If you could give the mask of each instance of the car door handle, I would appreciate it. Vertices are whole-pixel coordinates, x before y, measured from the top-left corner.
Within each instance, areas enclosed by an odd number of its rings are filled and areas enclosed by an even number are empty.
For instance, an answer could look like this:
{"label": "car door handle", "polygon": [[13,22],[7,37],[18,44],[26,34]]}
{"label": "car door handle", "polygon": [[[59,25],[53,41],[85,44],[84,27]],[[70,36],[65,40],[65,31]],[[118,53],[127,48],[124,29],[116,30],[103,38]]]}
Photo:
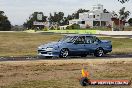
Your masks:
{"label": "car door handle", "polygon": [[96,45],[98,45],[97,43]]}

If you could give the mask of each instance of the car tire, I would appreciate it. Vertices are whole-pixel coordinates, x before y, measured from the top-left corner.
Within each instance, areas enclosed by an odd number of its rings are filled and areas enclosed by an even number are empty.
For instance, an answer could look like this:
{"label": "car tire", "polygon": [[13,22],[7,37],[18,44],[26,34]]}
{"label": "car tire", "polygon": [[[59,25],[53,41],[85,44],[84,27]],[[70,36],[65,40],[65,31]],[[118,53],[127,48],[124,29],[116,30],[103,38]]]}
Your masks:
{"label": "car tire", "polygon": [[102,57],[104,54],[104,50],[101,48],[99,48],[95,51],[94,56],[98,57]]}
{"label": "car tire", "polygon": [[61,49],[59,57],[62,58],[67,58],[67,57],[69,54],[69,50],[67,49]]}

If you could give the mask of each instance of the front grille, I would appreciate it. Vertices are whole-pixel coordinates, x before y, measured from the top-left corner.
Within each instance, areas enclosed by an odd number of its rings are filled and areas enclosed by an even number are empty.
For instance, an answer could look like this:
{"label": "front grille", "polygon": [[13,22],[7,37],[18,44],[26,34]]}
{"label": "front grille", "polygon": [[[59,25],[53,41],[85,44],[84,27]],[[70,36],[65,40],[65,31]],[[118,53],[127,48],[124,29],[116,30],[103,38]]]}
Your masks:
{"label": "front grille", "polygon": [[45,54],[46,54],[48,53],[44,50],[38,50],[38,53]]}
{"label": "front grille", "polygon": [[38,53],[41,54],[51,54],[52,52],[51,51],[39,50],[38,49]]}
{"label": "front grille", "polygon": [[45,50],[38,50],[38,52],[45,52]]}
{"label": "front grille", "polygon": [[47,52],[41,52],[41,54],[47,54]]}

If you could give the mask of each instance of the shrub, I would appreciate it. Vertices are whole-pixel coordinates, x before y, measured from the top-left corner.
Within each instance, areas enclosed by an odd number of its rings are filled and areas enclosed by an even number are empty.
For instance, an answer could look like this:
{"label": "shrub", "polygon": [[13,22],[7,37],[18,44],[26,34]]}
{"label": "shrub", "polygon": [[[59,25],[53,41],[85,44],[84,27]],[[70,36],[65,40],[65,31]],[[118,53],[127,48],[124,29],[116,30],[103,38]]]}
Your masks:
{"label": "shrub", "polygon": [[67,26],[66,29],[72,29],[72,26]]}
{"label": "shrub", "polygon": [[46,27],[42,30],[44,31],[48,31],[48,28]]}
{"label": "shrub", "polygon": [[78,24],[75,24],[71,25],[72,29],[80,29],[80,25]]}
{"label": "shrub", "polygon": [[78,24],[72,24],[71,26],[67,26],[66,29],[80,29],[80,25]]}

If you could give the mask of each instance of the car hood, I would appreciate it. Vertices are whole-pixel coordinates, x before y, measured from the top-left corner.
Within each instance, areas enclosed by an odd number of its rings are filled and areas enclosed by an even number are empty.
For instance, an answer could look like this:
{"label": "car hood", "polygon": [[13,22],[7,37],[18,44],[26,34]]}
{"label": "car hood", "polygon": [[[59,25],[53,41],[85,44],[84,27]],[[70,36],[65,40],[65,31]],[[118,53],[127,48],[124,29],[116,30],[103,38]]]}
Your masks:
{"label": "car hood", "polygon": [[111,41],[109,40],[100,40],[104,43],[111,43]]}
{"label": "car hood", "polygon": [[63,42],[53,42],[45,44],[39,46],[39,48],[44,48],[51,47],[49,48],[53,47],[52,48],[60,46],[62,43]]}

